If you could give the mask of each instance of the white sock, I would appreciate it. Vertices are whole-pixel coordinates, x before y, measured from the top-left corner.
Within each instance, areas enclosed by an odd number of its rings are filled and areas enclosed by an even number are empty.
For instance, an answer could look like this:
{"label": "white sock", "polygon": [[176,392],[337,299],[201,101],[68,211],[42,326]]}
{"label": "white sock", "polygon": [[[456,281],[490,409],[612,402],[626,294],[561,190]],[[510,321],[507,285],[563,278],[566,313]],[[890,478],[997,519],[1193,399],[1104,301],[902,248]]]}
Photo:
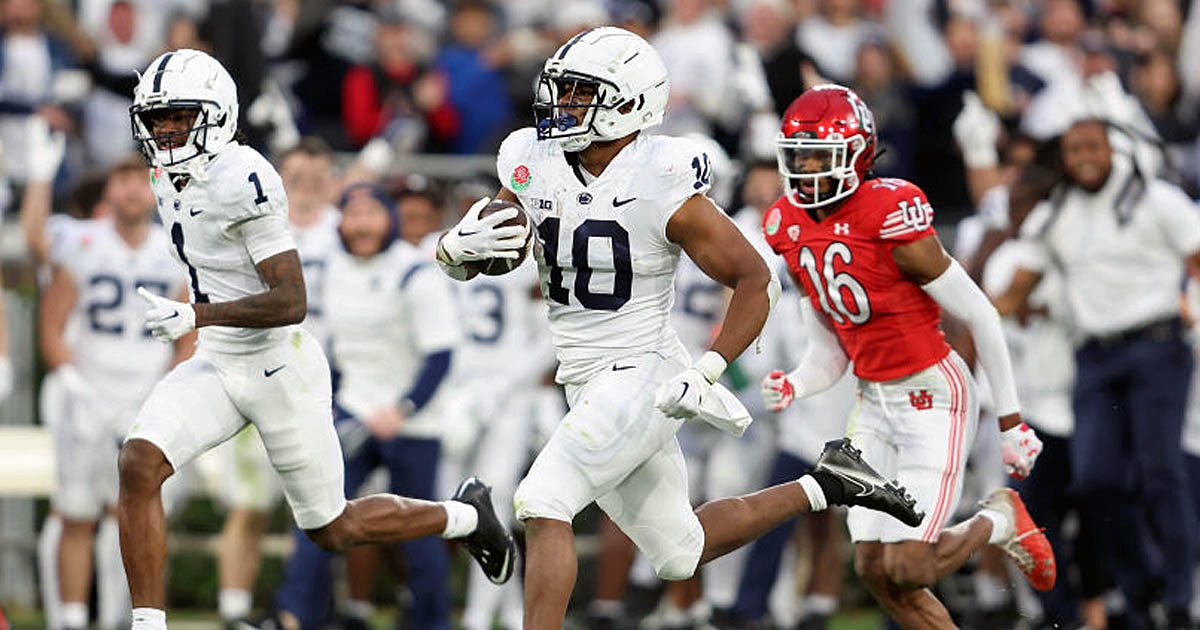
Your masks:
{"label": "white sock", "polygon": [[375,608],[373,604],[368,600],[348,599],[343,606],[343,612],[346,616],[363,621],[369,621],[374,614]]}
{"label": "white sock", "polygon": [[806,615],[812,615],[831,616],[837,609],[837,598],[829,595],[811,594],[804,597],[803,608]]}
{"label": "white sock", "polygon": [[132,609],[132,623],[131,630],[167,630],[165,610],[146,607],[138,607]]}
{"label": "white sock", "polygon": [[981,610],[991,611],[1000,609],[1010,600],[1006,582],[997,576],[982,570],[976,569],[972,579],[975,592],[976,604]]}
{"label": "white sock", "polygon": [[811,512],[817,512],[827,509],[827,500],[818,482],[810,475],[804,475],[797,480],[804,490],[808,498]]}
{"label": "white sock", "polygon": [[80,602],[63,602],[61,606],[61,622],[64,628],[70,630],[79,630],[88,627],[88,607],[86,603]]}
{"label": "white sock", "polygon": [[1010,529],[1012,525],[1007,516],[997,511],[988,509],[982,509],[978,514],[992,521],[992,530],[988,542],[990,544],[997,544],[1006,541],[1010,536]]}
{"label": "white sock", "polygon": [[220,618],[225,621],[229,621],[247,618],[251,612],[252,602],[252,594],[248,589],[224,588],[219,591],[218,598],[218,610]]}
{"label": "white sock", "polygon": [[61,630],[61,602],[59,597],[58,566],[58,549],[63,527],[62,520],[53,513],[48,515],[38,539],[38,562],[40,587],[47,630]]}
{"label": "white sock", "polygon": [[447,523],[441,536],[448,539],[459,538],[469,535],[475,531],[478,521],[478,514],[474,506],[459,501],[449,500],[440,503],[446,511]]}

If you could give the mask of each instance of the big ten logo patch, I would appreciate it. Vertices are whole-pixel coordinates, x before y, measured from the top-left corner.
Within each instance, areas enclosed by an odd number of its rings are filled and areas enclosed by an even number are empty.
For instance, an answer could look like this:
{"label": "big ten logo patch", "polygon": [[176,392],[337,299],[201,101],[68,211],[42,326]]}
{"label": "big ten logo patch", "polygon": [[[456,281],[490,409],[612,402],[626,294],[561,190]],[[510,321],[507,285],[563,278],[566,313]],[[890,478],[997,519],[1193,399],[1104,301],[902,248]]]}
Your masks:
{"label": "big ten logo patch", "polygon": [[933,397],[927,390],[923,389],[918,391],[909,392],[909,398],[911,406],[917,410],[927,410],[933,407]]}

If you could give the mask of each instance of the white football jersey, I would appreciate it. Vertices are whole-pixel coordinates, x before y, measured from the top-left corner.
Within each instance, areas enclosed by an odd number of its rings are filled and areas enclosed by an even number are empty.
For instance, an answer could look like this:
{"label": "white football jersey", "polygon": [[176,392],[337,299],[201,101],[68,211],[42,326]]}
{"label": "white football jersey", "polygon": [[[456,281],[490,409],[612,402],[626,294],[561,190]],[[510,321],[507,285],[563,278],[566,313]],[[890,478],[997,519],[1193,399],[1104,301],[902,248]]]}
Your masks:
{"label": "white football jersey", "polygon": [[323,312],[325,271],[329,258],[335,250],[340,249],[340,239],[338,229],[341,213],[336,207],[329,206],[323,212],[320,218],[313,224],[303,227],[291,223],[290,227],[302,265],[307,294],[307,315],[302,325],[316,338],[323,348],[328,348],[329,335]]}
{"label": "white football jersey", "polygon": [[[538,351],[543,333],[541,329],[546,307],[534,298],[538,278],[535,264],[529,260],[507,274],[496,276],[480,275],[465,283],[456,282],[465,343],[456,351],[455,364],[456,378],[487,383],[490,389],[499,389],[513,386],[530,387],[536,383],[525,367],[546,366],[549,358],[529,356]],[[513,357],[524,357],[520,369],[514,364]]]}
{"label": "white football jersey", "polygon": [[[296,248],[287,229],[288,204],[281,180],[273,166],[255,150],[245,145],[230,144],[220,150],[208,163],[205,178],[192,180],[179,193],[165,172],[157,168],[152,170],[151,181],[161,219],[167,231],[173,256],[185,266],[189,277],[190,299],[194,303],[230,301],[265,292],[268,287],[256,270],[256,264],[272,256]],[[199,329],[199,347],[226,353],[242,354],[259,351],[285,339],[289,327],[247,328],[210,326]],[[251,237],[249,231],[262,235],[264,227],[270,227],[271,238]],[[279,229],[274,229],[263,221],[277,223]]]}
{"label": "white football jersey", "polygon": [[146,238],[137,248],[131,248],[118,234],[111,220],[77,221],[54,250],[51,262],[65,271],[72,279],[78,296],[71,316],[73,332],[69,338],[73,363],[85,378],[102,392],[121,401],[141,400],[168,368],[174,352],[173,346],[156,341],[144,327],[145,302],[135,292],[141,286],[156,294],[176,299],[185,286],[184,272],[169,255],[167,237],[158,225],[151,226]]}
{"label": "white football jersey", "polygon": [[[424,355],[457,347],[461,339],[460,320],[450,282],[437,268],[433,260],[406,242],[397,241],[387,250],[368,259],[354,257],[340,248],[330,256],[325,279],[324,311],[331,338],[331,358],[341,378],[334,399],[337,405],[356,417],[365,418],[387,406],[396,405],[413,384],[421,366]],[[440,434],[439,410],[445,390],[444,386],[415,417],[406,419],[403,434],[433,438]]]}
{"label": "white football jersey", "polygon": [[642,134],[620,151],[598,178],[570,165],[557,141],[537,141],[535,129],[527,128],[512,132],[500,147],[496,163],[501,183],[519,198],[537,231],[534,251],[539,267],[544,298],[549,308],[550,330],[560,365],[556,379],[561,383],[581,383],[620,357],[655,351],[689,364],[686,352],[669,320],[674,298],[673,282],[681,248],[667,239],[666,226],[673,213],[692,195],[706,193],[710,186],[710,161],[699,144],[688,139]]}

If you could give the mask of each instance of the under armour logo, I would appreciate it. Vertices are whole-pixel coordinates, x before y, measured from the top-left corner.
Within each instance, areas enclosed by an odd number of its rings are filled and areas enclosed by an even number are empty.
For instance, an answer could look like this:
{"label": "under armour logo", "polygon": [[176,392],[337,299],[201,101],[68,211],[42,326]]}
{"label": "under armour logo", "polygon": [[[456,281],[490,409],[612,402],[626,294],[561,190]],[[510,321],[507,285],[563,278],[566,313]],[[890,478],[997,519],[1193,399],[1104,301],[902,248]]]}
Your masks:
{"label": "under armour logo", "polygon": [[932,408],[933,398],[931,394],[926,390],[923,389],[918,392],[909,392],[910,403],[914,409],[921,410],[926,410]]}
{"label": "under armour logo", "polygon": [[849,235],[850,231],[850,227],[848,223],[834,223],[834,235]]}

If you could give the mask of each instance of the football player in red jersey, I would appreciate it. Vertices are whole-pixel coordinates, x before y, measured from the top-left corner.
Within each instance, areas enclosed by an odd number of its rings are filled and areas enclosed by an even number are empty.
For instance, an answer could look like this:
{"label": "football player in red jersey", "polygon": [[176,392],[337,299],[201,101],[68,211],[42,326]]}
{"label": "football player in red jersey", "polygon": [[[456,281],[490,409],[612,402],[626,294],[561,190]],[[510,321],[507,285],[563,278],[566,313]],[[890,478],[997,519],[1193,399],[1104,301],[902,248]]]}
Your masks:
{"label": "football player in red jersey", "polygon": [[806,90],[784,113],[777,158],[787,193],[764,214],[764,230],[771,248],[786,259],[795,284],[808,298],[802,302],[811,345],[800,366],[790,373],[774,372],[763,381],[763,397],[774,410],[782,409],[794,399],[822,391],[837,380],[852,360],[859,380],[858,402],[848,425],[848,435],[865,456],[910,489],[927,518],[914,528],[886,516],[851,509],[848,521],[856,551],[855,569],[890,615],[905,628],[955,628],[947,612],[928,589],[939,578],[957,569],[973,552],[989,543],[1003,547],[1038,589],[1050,589],[1056,576],[1053,552],[1014,491],[999,488],[986,499],[978,515],[949,529],[943,529],[961,494],[963,466],[974,437],[978,414],[977,393],[967,366],[949,346],[939,328],[941,307],[969,327],[995,397],[1008,473],[1018,477],[1027,476],[1040,450],[1040,441],[1020,417],[1009,358],[997,314],[988,299],[943,248],[932,225],[932,209],[920,188],[904,180],[868,176],[876,145],[873,115],[854,91],[834,84]]}

